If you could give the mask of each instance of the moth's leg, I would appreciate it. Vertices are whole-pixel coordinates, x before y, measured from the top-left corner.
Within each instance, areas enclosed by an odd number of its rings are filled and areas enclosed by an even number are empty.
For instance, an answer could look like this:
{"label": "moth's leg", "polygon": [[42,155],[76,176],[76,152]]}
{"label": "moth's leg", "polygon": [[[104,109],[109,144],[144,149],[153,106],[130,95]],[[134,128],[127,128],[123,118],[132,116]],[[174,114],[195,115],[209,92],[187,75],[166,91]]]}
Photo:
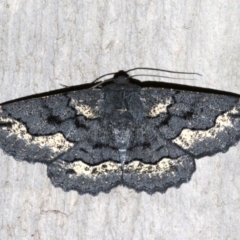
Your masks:
{"label": "moth's leg", "polygon": [[60,83],[60,86],[64,88],[69,88],[69,86],[64,84]]}

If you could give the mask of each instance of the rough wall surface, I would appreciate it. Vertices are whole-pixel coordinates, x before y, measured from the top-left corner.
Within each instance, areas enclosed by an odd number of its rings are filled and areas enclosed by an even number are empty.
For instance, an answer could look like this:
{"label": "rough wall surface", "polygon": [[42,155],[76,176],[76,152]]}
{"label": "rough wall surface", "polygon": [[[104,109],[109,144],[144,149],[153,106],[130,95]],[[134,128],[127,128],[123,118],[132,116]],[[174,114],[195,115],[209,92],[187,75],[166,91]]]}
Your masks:
{"label": "rough wall surface", "polygon": [[[141,0],[129,1],[67,1],[17,0],[9,1],[1,0],[0,5],[0,102],[6,101],[28,95],[58,89],[61,83],[70,86],[88,82],[105,73],[141,66],[155,67],[174,70],[199,72],[204,76],[194,81],[185,82],[176,79],[176,82],[234,92],[240,94],[240,73],[238,65],[240,61],[240,4],[238,0],[202,1],[156,1]],[[137,193],[121,186],[106,194],[102,193],[95,197],[88,195],[79,196],[76,192],[65,192],[52,186],[46,175],[46,166],[39,164],[32,165],[24,162],[18,162],[1,152],[0,165],[1,169],[0,180],[1,193],[0,198],[0,239],[72,239],[238,239],[240,235],[240,157],[239,144],[226,153],[204,158],[197,161],[197,170],[188,184],[184,184],[178,189],[172,188],[164,194],[155,194],[151,196],[145,193]]]}

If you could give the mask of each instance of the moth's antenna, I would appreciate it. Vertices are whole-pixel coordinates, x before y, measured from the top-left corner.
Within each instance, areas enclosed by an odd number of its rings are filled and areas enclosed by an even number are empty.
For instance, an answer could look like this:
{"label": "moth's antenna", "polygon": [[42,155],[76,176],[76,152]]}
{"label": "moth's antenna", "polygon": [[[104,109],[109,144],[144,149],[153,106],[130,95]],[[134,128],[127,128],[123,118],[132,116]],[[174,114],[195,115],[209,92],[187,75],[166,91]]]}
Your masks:
{"label": "moth's antenna", "polygon": [[134,68],[126,71],[126,73],[131,71],[138,70],[142,70],[140,69],[147,70],[152,70],[156,71],[165,72],[179,74],[184,74],[193,75],[197,75],[202,76],[201,74],[193,72],[184,72],[174,71],[162,69],[153,68],[143,67],[137,67],[139,68]]}
{"label": "moth's antenna", "polygon": [[[99,82],[95,85],[90,88],[94,88],[98,87],[98,86],[103,84],[104,83],[112,81],[114,78],[111,78],[107,79],[103,81]],[[93,82],[94,83],[96,80],[93,81]],[[107,73],[107,75],[108,75],[108,74]],[[105,76],[106,76],[106,75],[105,74]],[[103,77],[103,76],[102,75],[102,77]]]}
{"label": "moth's antenna", "polygon": [[135,75],[129,76],[128,79],[131,78],[140,76],[155,77],[164,78],[171,79],[186,80],[196,80],[192,78],[183,78],[171,77],[159,75],[144,74],[137,74]]}
{"label": "moth's antenna", "polygon": [[[111,73],[105,74],[95,79],[92,83],[93,83],[106,76],[113,75],[117,72],[115,72]],[[107,80],[109,80],[108,78]],[[112,78],[111,77],[111,79],[112,79]]]}

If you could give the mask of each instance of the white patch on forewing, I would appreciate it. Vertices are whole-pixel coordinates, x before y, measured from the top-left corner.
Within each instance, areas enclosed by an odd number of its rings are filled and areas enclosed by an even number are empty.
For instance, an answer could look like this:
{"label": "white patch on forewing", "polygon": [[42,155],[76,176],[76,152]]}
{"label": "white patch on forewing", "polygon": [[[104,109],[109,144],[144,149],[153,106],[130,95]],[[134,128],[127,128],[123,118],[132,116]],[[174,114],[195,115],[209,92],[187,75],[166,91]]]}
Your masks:
{"label": "white patch on forewing", "polygon": [[155,117],[162,113],[166,113],[167,112],[167,108],[171,103],[171,99],[167,99],[165,103],[159,103],[154,105],[150,110],[148,115],[151,117]]}
{"label": "white patch on forewing", "polygon": [[72,99],[70,103],[70,106],[74,107],[77,112],[78,116],[79,114],[83,115],[88,118],[93,119],[97,118],[98,117],[97,113],[98,111],[98,107],[93,108],[88,105],[82,103],[80,99],[80,101],[75,101],[77,100]]}
{"label": "white patch on forewing", "polygon": [[232,122],[228,115],[229,114],[235,114],[239,112],[235,107],[233,109],[226,113],[217,117],[215,125],[211,128],[207,130],[194,130],[186,129],[182,130],[181,134],[175,139],[172,141],[176,144],[180,146],[185,149],[190,149],[196,140],[199,142],[201,142],[207,139],[215,139],[218,133],[225,131],[227,127],[234,127]]}
{"label": "white patch on forewing", "polygon": [[238,114],[239,112],[236,108],[235,106],[229,113],[234,114]]}
{"label": "white patch on forewing", "polygon": [[90,178],[95,178],[99,176],[99,175],[106,174],[117,173],[117,171],[120,175],[121,171],[121,164],[108,161],[108,162],[101,163],[95,166],[91,166],[85,163],[80,160],[79,160],[72,163],[68,163],[62,162],[60,165],[66,170],[74,170],[77,176],[86,176]]}
{"label": "white patch on forewing", "polygon": [[163,174],[164,173],[168,172],[174,175],[177,174],[173,171],[171,171],[171,168],[175,167],[173,166],[178,166],[182,165],[183,166],[182,162],[177,159],[174,159],[164,158],[156,164],[146,164],[142,162],[136,160],[126,165],[124,169],[131,172],[135,172],[139,174],[157,175],[159,176]]}
{"label": "white patch on forewing", "polygon": [[20,139],[25,141],[26,142],[26,146],[31,145],[38,145],[40,149],[46,147],[50,149],[55,153],[60,153],[65,151],[72,147],[73,147],[74,144],[69,142],[65,139],[61,133],[57,133],[50,136],[33,136],[28,133],[27,132],[26,127],[21,123],[13,119],[9,118],[0,118],[0,122],[12,123],[11,124],[13,125],[10,127],[1,127],[1,131],[5,130],[8,134],[8,138],[13,135],[15,135],[20,141]]}

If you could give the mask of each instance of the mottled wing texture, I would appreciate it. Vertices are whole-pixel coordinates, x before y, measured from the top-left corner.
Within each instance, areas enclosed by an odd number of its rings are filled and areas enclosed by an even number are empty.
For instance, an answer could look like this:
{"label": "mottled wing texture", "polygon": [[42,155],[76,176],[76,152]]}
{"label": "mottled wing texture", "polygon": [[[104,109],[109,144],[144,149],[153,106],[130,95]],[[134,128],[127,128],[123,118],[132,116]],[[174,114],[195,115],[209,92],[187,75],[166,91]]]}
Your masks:
{"label": "mottled wing texture", "polygon": [[218,152],[225,152],[233,145],[237,143],[240,137],[240,108],[239,97],[235,95],[198,92],[161,88],[142,88],[140,94],[141,101],[143,105],[144,120],[142,122],[142,127],[134,133],[135,138],[133,146],[128,151],[130,162],[134,159],[139,160],[131,162],[126,166],[124,173],[124,184],[139,191],[143,190],[150,193],[157,191],[164,192],[168,187],[173,186],[178,187],[181,183],[189,181],[193,172],[195,171],[195,163],[194,158],[213,155]]}
{"label": "mottled wing texture", "polygon": [[[121,177],[121,168],[110,161],[108,165],[100,163],[111,159],[117,161],[118,157],[118,151],[105,144],[105,146],[96,146],[96,143],[103,141],[107,142],[106,134],[104,129],[100,127],[99,107],[103,97],[102,91],[95,89],[83,90],[49,96],[18,101],[1,105],[0,110],[0,147],[8,154],[19,160],[24,160],[30,162],[40,162],[48,165],[48,174],[55,186],[60,186],[67,190],[75,189],[82,193],[88,192],[94,194],[100,191],[108,191],[120,181]],[[59,172],[67,178],[65,179],[59,178]],[[95,168],[93,164],[99,164]]]}
{"label": "mottled wing texture", "polygon": [[176,148],[195,158],[199,158],[208,155],[212,155],[218,152],[226,152],[230,146],[234,145],[240,139],[240,104],[238,96],[211,93],[195,92],[181,90],[167,89],[143,89],[141,97],[146,100],[144,106],[145,113],[150,117],[152,116],[151,120],[156,121],[155,128],[160,136],[172,146],[161,155],[172,157],[177,155],[172,151]]}
{"label": "mottled wing texture", "polygon": [[240,108],[239,97],[235,95],[170,89],[157,87],[149,87],[145,88],[134,84],[119,84],[113,83],[99,89],[93,88],[36,98],[27,99],[4,104],[0,108],[0,147],[8,154],[19,160],[45,163],[48,167],[48,174],[54,186],[61,187],[66,191],[75,190],[81,194],[86,193],[97,194],[101,191],[108,192],[115,186],[121,184],[139,191],[145,191],[149,193],[164,192],[171,186],[179,187],[183,182],[188,182],[195,169],[195,158],[226,151],[240,139]]}

